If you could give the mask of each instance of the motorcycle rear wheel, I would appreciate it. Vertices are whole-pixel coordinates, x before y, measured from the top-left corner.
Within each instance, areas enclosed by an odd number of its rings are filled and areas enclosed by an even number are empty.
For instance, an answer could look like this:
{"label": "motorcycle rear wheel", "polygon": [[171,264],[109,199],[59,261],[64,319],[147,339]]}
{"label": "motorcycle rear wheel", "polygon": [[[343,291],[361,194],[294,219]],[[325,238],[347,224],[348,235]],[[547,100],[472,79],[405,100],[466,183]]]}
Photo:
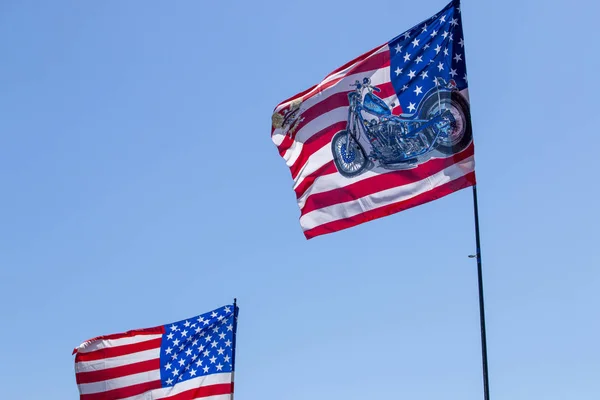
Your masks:
{"label": "motorcycle rear wheel", "polygon": [[[365,171],[369,164],[369,161],[362,147],[357,143],[355,139],[344,130],[337,133],[333,136],[331,144],[334,163],[338,171],[342,176],[350,178],[359,175]],[[348,141],[350,142],[348,147]]]}
{"label": "motorcycle rear wheel", "polygon": [[[459,93],[454,91],[443,91],[439,93],[442,112],[444,110],[449,110],[452,114],[455,120],[452,124],[451,128],[447,135],[439,136],[436,145],[436,149],[442,153],[449,155],[457,153],[465,149],[470,143],[472,139],[472,131],[471,120],[468,101]],[[438,102],[438,94],[434,92],[424,101],[419,114],[419,118],[429,120],[435,117],[441,111]],[[428,134],[433,139],[436,135],[435,128],[427,128]]]}

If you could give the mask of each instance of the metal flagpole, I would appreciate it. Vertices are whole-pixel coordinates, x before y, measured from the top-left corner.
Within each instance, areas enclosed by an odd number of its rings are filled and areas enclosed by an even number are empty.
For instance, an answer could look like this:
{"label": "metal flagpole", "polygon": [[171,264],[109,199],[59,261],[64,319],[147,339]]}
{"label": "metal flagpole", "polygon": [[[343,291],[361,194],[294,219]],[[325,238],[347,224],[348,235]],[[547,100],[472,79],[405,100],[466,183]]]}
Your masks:
{"label": "metal flagpole", "polygon": [[477,190],[476,185],[473,185],[473,195],[474,213],[476,242],[476,253],[478,276],[479,302],[480,320],[481,335],[482,357],[484,392],[484,399],[489,400],[489,387],[488,372],[487,349],[486,331],[485,322],[484,296],[483,289],[482,262],[480,240],[479,220],[478,211]]}
{"label": "metal flagpole", "polygon": [[232,389],[231,400],[233,400],[234,396],[235,386],[235,365],[236,345],[237,323],[238,311],[237,302],[237,298],[234,298],[233,307],[233,331],[232,354],[232,385],[233,385]]}

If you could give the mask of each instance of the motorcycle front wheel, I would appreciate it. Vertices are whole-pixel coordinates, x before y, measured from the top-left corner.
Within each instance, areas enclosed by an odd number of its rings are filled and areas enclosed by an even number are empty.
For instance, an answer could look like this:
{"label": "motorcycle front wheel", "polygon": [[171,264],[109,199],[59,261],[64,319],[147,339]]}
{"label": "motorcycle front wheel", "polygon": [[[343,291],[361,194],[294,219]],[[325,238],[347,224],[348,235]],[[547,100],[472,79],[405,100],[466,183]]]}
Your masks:
{"label": "motorcycle front wheel", "polygon": [[436,149],[443,153],[448,155],[458,153],[467,147],[472,139],[472,131],[469,105],[465,98],[458,92],[440,91],[438,100],[438,95],[435,91],[424,101],[419,114],[420,119],[430,120],[446,110],[450,111],[454,120],[448,127],[448,121],[440,121],[436,127],[427,128],[429,135],[433,138],[439,130],[436,146]]}
{"label": "motorcycle front wheel", "polygon": [[337,133],[333,138],[331,144],[334,163],[339,173],[345,177],[353,177],[359,175],[367,168],[369,161],[362,147],[357,143],[355,139],[344,130]]}

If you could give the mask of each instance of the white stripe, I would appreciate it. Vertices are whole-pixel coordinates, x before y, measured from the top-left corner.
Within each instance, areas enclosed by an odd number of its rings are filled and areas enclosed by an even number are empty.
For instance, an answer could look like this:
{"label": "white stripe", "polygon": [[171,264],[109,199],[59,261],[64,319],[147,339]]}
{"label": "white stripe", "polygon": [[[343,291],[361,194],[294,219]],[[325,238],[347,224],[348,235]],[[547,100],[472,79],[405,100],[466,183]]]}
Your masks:
{"label": "white stripe", "polygon": [[[384,84],[390,82],[390,66],[376,69],[355,74],[349,75],[332,86],[325,89],[318,94],[305,101],[302,106],[305,111],[317,105],[331,96],[338,93],[351,91],[354,87],[348,86],[357,80],[362,81],[362,78],[369,77],[373,86]],[[319,130],[307,131],[304,127],[298,131],[295,141],[305,141]],[[276,129],[272,135],[272,140],[278,147],[286,136],[281,129]],[[303,130],[305,133],[301,134]]]}
{"label": "white stripe", "polygon": [[[167,399],[170,397],[191,389],[218,384],[226,384],[232,382],[232,373],[222,373],[220,374],[214,374],[191,379],[177,384],[171,387],[157,389],[146,392],[142,394],[126,398],[121,400],[152,400]],[[203,397],[203,399],[226,400],[230,398],[230,395],[221,395],[217,396]]]}
{"label": "white stripe", "polygon": [[[474,158],[470,157],[420,181],[370,194],[359,199],[337,204],[312,211],[306,214],[300,218],[300,224],[304,230],[309,230],[323,224],[347,218],[372,210],[392,204],[404,201],[431,190],[439,186],[459,178],[473,171],[474,171]],[[342,180],[346,179],[341,176],[338,177]]]}
{"label": "white stripe", "polygon": [[105,348],[121,346],[131,344],[139,343],[159,338],[163,335],[161,334],[147,335],[139,334],[134,336],[117,339],[112,339],[104,340],[100,339],[87,342],[85,342],[77,348],[78,353],[89,353],[89,352]]}
{"label": "white stripe", "polygon": [[159,380],[161,379],[160,370],[156,369],[151,371],[140,373],[130,375],[98,382],[88,383],[78,385],[80,394],[89,394],[103,392],[135,385]]}
{"label": "white stripe", "polygon": [[364,62],[374,56],[383,52],[389,51],[388,45],[386,44],[369,56],[351,65],[342,71],[339,71],[338,73],[328,76],[323,80],[312,90],[303,96],[281,104],[277,106],[274,112],[277,112],[284,108],[294,101],[296,101],[299,99],[306,99],[309,97],[313,96],[318,92],[322,86],[331,81],[337,79],[344,77],[351,69]]}
{"label": "white stripe", "polygon": [[75,362],[75,367],[76,373],[83,372],[88,372],[102,370],[139,362],[160,358],[160,347],[157,348],[121,356],[90,361]]}

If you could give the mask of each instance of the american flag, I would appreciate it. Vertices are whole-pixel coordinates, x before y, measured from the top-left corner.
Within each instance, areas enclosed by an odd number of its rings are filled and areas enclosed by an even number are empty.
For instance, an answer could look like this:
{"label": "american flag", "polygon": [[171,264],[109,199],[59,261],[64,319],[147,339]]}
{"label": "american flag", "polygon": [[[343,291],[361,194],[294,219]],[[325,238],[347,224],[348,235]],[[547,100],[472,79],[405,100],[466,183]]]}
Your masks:
{"label": "american flag", "polygon": [[[474,148],[472,140],[464,40],[459,0],[454,0],[434,16],[420,23],[381,46],[376,47],[332,72],[316,85],[280,103],[273,112],[271,137],[280,154],[290,169],[295,193],[300,211],[300,224],[307,239],[344,229],[435,200],[461,189],[475,184]],[[409,120],[423,110],[425,99],[439,87],[449,83],[453,89],[452,100],[459,94],[464,104],[464,118],[450,127],[456,132],[459,123],[464,134],[459,145],[443,152],[437,147],[419,158],[397,168],[386,166],[372,154],[362,157],[371,167],[353,176],[341,174],[339,164],[344,154],[336,156],[334,152],[336,134],[350,130],[351,94],[357,90],[355,84],[366,83],[375,88],[373,94],[380,98],[391,114],[382,119],[399,118]],[[363,135],[362,140],[367,140],[366,148],[377,141],[377,137]],[[364,126],[374,126],[368,119],[363,108]],[[350,156],[356,157],[358,150]]]}
{"label": "american flag", "polygon": [[86,341],[74,350],[76,379],[81,400],[155,400],[159,399],[182,400],[200,399],[211,396],[211,400],[232,400],[237,312],[238,308],[234,305],[227,305],[196,317],[157,327],[129,331],[124,333],[102,336]]}

